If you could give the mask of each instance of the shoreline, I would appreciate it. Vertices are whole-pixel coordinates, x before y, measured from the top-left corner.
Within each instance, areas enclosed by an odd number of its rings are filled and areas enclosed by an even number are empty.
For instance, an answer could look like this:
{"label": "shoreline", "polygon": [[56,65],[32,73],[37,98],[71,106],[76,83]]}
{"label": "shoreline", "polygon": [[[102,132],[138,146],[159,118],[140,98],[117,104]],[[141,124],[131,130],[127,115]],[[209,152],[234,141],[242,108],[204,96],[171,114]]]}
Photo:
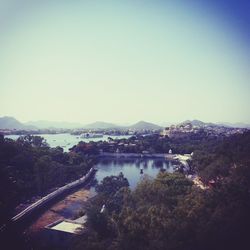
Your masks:
{"label": "shoreline", "polygon": [[[38,208],[43,206],[48,202],[68,191],[80,185],[85,183],[92,175],[95,171],[95,167],[92,167],[87,174],[79,179],[76,180],[61,187],[50,193],[44,197],[41,198],[35,202],[31,204],[23,210],[21,211],[12,218],[12,222],[16,222],[31,213]],[[191,159],[191,154],[183,154],[185,155],[177,154],[165,154],[157,153],[153,154],[147,153],[142,154],[138,153],[108,153],[103,152],[98,155],[99,158],[106,158],[104,157],[114,158],[159,158],[172,161],[177,161],[185,167],[187,168],[189,166],[187,161]]]}

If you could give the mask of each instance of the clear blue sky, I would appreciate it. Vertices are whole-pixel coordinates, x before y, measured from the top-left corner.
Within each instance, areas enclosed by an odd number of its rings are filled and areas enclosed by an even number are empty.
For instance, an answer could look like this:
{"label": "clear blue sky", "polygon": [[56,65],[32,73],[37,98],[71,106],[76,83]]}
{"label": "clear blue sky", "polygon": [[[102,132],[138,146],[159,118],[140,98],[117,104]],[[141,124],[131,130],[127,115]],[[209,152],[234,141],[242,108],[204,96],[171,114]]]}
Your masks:
{"label": "clear blue sky", "polygon": [[212,0],[208,1],[146,1],[112,1],[50,0],[44,1],[32,0],[0,0],[0,116],[6,115],[13,116],[21,121],[38,120],[71,121],[86,123],[98,120],[120,123],[131,123],[141,119],[157,123],[176,122],[193,118],[214,122],[250,122],[250,34],[249,25],[250,21],[249,4],[245,1]]}

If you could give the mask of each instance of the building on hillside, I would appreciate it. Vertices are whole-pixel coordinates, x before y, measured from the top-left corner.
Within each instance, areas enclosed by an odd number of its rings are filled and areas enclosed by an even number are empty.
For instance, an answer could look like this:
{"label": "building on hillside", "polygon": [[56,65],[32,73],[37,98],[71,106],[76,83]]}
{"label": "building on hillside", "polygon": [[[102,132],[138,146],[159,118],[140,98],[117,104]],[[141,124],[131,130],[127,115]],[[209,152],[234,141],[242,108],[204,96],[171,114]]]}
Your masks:
{"label": "building on hillside", "polygon": [[165,137],[168,136],[170,131],[170,127],[168,127],[164,128],[164,129],[161,134],[163,134],[161,135]]}

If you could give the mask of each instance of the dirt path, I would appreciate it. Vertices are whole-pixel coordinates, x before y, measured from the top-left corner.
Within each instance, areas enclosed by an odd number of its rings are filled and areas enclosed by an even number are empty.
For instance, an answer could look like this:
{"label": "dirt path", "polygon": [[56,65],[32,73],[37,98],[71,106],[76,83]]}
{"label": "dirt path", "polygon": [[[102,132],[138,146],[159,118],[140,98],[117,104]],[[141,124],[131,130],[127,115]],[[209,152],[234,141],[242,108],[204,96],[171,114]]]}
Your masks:
{"label": "dirt path", "polygon": [[54,222],[60,219],[71,219],[78,215],[80,211],[84,209],[84,204],[88,199],[88,198],[93,196],[93,193],[88,189],[81,189],[67,196],[62,200],[58,202],[51,207],[46,211],[27,229],[27,233],[30,234],[38,233],[40,231],[46,226],[49,224]]}

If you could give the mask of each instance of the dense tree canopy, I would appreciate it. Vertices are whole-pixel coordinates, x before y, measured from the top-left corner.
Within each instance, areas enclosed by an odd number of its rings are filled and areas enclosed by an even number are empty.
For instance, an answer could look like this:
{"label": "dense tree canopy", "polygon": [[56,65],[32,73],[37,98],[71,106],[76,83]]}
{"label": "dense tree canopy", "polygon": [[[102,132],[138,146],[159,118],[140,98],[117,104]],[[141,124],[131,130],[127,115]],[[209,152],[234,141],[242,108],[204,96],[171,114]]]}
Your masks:
{"label": "dense tree canopy", "polygon": [[[88,232],[83,235],[75,244],[74,249],[92,249],[153,250],[157,249],[178,250],[195,250],[248,249],[249,243],[248,235],[250,226],[250,148],[250,132],[244,134],[216,140],[216,143],[209,140],[196,145],[192,164],[193,171],[200,176],[205,183],[214,180],[216,184],[207,189],[203,190],[193,184],[185,175],[178,173],[160,173],[154,180],[150,179],[143,180],[134,191],[115,182],[119,177],[106,178],[102,184],[109,183],[109,184],[97,188],[98,194],[90,205]],[[100,210],[103,204],[107,205],[105,211],[101,214]],[[116,180],[112,183],[118,187],[110,185],[110,180]],[[93,218],[95,226],[92,226]]]}
{"label": "dense tree canopy", "polygon": [[[210,137],[205,134],[192,135],[188,138],[163,138],[158,135],[154,135],[143,137],[133,137],[129,139],[123,139],[116,143],[122,150],[126,148],[127,152],[140,152],[144,150],[151,152],[166,152],[171,147],[175,153],[189,153],[194,152],[190,165],[189,173],[199,177],[208,188],[203,190],[197,186],[187,177],[187,173],[161,173],[154,179],[146,178],[131,192],[128,181],[123,175],[106,177],[96,188],[97,195],[90,200],[87,209],[87,231],[70,246],[74,249],[83,249],[142,250],[195,250],[248,249],[250,219],[250,131],[228,137]],[[51,148],[39,137],[26,136],[16,141],[0,137],[0,205],[1,223],[5,223],[13,214],[13,208],[19,203],[31,198],[35,195],[44,195],[52,189],[78,177],[86,172],[93,163],[92,156],[98,154],[100,149],[110,151],[115,150],[113,143],[82,143],[76,147],[69,153],[64,153],[61,148]]]}
{"label": "dense tree canopy", "polygon": [[86,157],[73,152],[71,153],[64,153],[62,147],[50,148],[44,140],[44,139],[38,136],[32,136],[28,135],[19,138],[16,142],[6,138],[0,137],[0,175],[1,179],[0,184],[0,224],[9,220],[10,216],[13,216],[15,206],[30,199],[34,196],[41,196],[46,194],[53,188],[60,186],[85,174],[92,165],[93,165],[94,159],[90,157]]}

